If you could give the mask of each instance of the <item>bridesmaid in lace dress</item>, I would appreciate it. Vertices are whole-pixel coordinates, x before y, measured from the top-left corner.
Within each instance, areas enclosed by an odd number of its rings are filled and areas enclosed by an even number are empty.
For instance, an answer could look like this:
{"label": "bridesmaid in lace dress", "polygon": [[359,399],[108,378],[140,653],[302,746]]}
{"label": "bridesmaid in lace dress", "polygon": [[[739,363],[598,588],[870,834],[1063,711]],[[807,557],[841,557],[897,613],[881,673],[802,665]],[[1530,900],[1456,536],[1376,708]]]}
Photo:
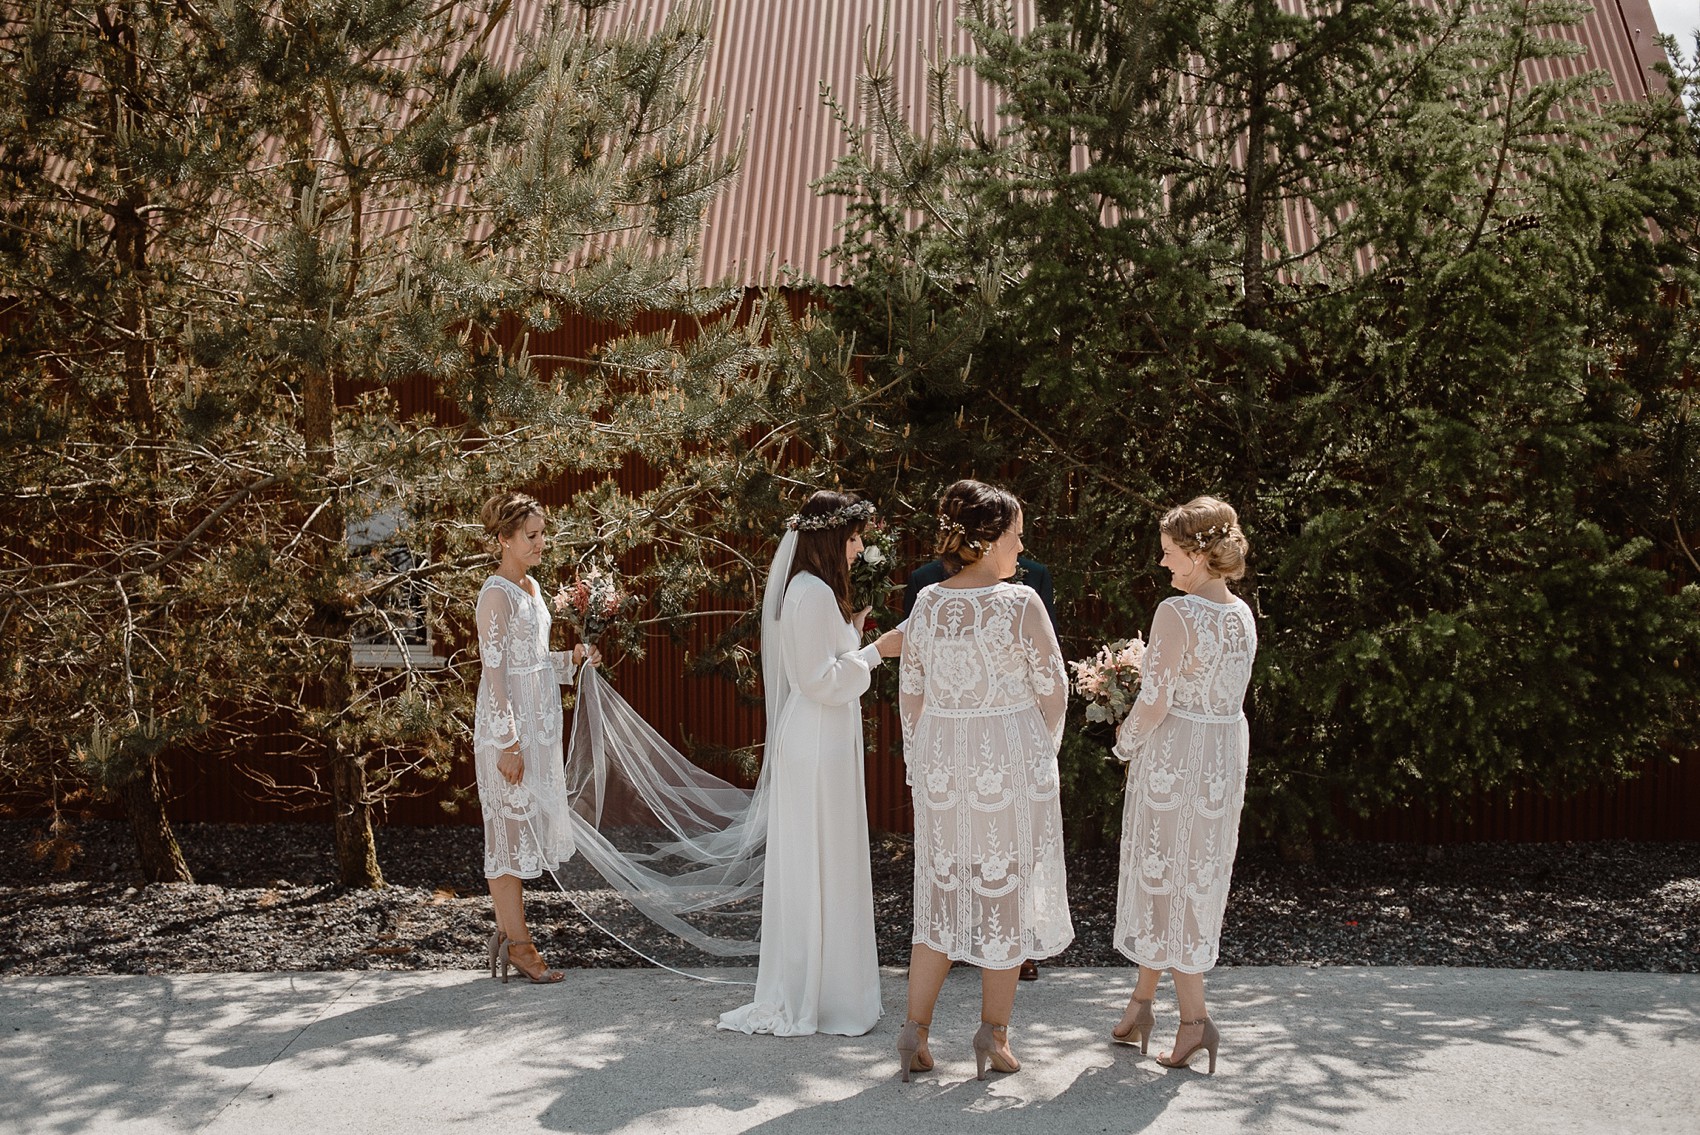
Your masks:
{"label": "bridesmaid in lace dress", "polygon": [[525,921],[521,880],[536,877],[568,860],[576,850],[569,824],[562,749],[563,721],[560,685],[571,684],[574,664],[599,657],[594,648],[577,645],[571,654],[548,651],[551,616],[536,582],[526,573],[540,562],[545,546],[543,505],[528,495],[508,491],[486,501],[479,517],[498,547],[499,565],[481,587],[476,610],[481,666],[474,722],[474,759],[485,834],[485,871],[498,925],[488,941],[492,976],[499,970],[505,982],[510,964],[534,983],[558,983],[565,974],[546,966],[532,942]]}
{"label": "bridesmaid in lace dress", "polygon": [[1216,964],[1245,788],[1248,732],[1242,706],[1258,641],[1250,607],[1228,591],[1227,580],[1242,578],[1248,547],[1233,508],[1213,497],[1200,497],[1170,511],[1160,520],[1161,562],[1182,594],[1163,600],[1154,617],[1144,661],[1139,698],[1118,732],[1115,754],[1130,765],[1126,790],[1115,945],[1140,968],[1137,983],[1113,1040],[1146,1049],[1155,1024],[1152,1003],[1162,971],[1167,970],[1175,984],[1181,1019],[1174,1047],[1157,1059],[1168,1067],[1182,1067],[1202,1048],[1208,1052],[1210,1072],[1215,1070],[1219,1035],[1206,1010],[1203,974]]}
{"label": "bridesmaid in lace dress", "polygon": [[898,1042],[902,1076],[934,1067],[926,1041],[937,996],[953,960],[967,961],[982,969],[981,1024],[973,1041],[980,1078],[988,1064],[1002,1073],[1020,1070],[1006,1039],[1021,963],[1058,954],[1074,939],[1067,898],[1057,759],[1069,691],[1063,661],[1046,609],[1031,587],[1002,581],[1015,573],[1024,524],[1020,505],[1012,493],[968,479],[945,490],[937,552],[955,571],[951,577],[920,592],[908,621],[900,673],[900,710],[915,819],[915,918],[906,1020]]}

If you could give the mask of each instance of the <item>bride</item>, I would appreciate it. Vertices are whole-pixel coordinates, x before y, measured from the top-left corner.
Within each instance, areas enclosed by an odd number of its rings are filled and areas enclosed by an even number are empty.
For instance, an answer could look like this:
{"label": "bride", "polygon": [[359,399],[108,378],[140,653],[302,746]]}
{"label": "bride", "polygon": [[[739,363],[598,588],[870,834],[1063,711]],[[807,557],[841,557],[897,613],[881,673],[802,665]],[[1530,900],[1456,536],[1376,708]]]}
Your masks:
{"label": "bride", "polygon": [[872,504],[847,494],[821,490],[789,522],[769,578],[763,611],[762,658],[769,715],[763,777],[767,794],[767,846],[758,973],[754,1001],[720,1016],[720,1029],[793,1037],[820,1032],[854,1036],[869,1032],[881,1015],[863,769],[863,737],[859,698],[870,687],[873,667],[902,651],[902,633],[893,629],[866,646],[858,646],[867,611],[851,611],[848,566],[862,550],[862,530],[875,513]]}

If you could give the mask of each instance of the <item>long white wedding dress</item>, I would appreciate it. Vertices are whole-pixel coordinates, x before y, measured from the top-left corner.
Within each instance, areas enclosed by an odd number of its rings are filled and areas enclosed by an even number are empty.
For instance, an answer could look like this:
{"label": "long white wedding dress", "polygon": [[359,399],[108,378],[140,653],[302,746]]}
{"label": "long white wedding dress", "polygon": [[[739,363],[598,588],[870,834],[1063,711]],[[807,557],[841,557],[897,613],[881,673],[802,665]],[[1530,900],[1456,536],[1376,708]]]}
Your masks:
{"label": "long white wedding dress", "polygon": [[1258,641],[1250,607],[1236,598],[1225,604],[1189,594],[1166,599],[1155,614],[1136,704],[1118,731],[1115,754],[1130,762],[1126,790],[1115,942],[1117,950],[1141,966],[1200,974],[1216,965],[1245,791],[1248,729],[1242,709]]}
{"label": "long white wedding dress", "polygon": [[[881,658],[873,645],[858,648],[859,634],[844,618],[829,584],[803,571],[786,588],[774,635],[764,633],[764,650],[771,652],[777,636],[780,659],[764,658],[771,695],[782,690],[767,741],[763,778],[767,795],[767,846],[758,974],[754,1001],[719,1017],[720,1029],[787,1036],[827,1033],[855,1036],[869,1032],[882,1016],[863,770],[863,734],[860,701]],[[787,569],[790,558],[782,553],[775,572]]]}

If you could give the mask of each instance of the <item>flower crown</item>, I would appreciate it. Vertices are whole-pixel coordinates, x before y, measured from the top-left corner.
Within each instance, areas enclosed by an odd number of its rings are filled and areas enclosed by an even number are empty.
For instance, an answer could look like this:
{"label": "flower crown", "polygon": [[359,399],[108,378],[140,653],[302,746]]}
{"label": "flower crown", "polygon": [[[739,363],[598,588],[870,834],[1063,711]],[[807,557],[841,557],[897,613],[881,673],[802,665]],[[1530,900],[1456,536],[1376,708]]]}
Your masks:
{"label": "flower crown", "polygon": [[858,501],[826,514],[805,517],[800,514],[794,514],[785,521],[785,528],[797,531],[821,531],[872,520],[877,511],[872,502]]}

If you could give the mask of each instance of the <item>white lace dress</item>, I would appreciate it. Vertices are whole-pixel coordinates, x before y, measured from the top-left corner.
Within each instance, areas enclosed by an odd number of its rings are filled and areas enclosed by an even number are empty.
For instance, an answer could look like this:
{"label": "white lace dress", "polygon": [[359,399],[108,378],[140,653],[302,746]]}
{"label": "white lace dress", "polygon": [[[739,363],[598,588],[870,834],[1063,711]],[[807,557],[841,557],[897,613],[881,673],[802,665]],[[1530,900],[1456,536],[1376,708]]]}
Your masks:
{"label": "white lace dress", "polygon": [[1142,966],[1202,974],[1216,965],[1246,783],[1248,728],[1241,708],[1258,642],[1250,608],[1238,598],[1222,604],[1189,594],[1166,599],[1155,614],[1145,657],[1139,698],[1118,732],[1115,753],[1130,764],[1126,789],[1115,942],[1118,951]]}
{"label": "white lace dress", "polygon": [[[575,849],[569,821],[562,748],[563,714],[560,686],[572,681],[572,668],[564,652],[548,651],[551,616],[532,579],[528,589],[494,574],[481,587],[476,614],[482,667],[474,721],[474,760],[485,833],[485,875],[490,878],[509,875],[532,879],[570,859]],[[518,742],[525,770],[519,784],[509,784],[497,767],[502,751]]]}
{"label": "white lace dress", "polygon": [[1074,938],[1067,897],[1057,758],[1069,694],[1063,660],[1048,615],[1034,591],[1024,585],[1004,583],[982,588],[930,587],[920,592],[908,621],[900,673],[900,705],[906,766],[913,793],[915,824],[914,942],[983,967],[1001,969],[1060,953]]}
{"label": "white lace dress", "polygon": [[874,644],[859,646],[860,634],[845,620],[831,587],[812,573],[799,572],[787,586],[779,623],[783,663],[791,688],[767,745],[769,808],[758,975],[753,1001],[719,1017],[719,1029],[786,1036],[820,1033],[859,1036],[873,1028],[882,1016],[863,767],[864,753],[861,700],[881,659]]}

